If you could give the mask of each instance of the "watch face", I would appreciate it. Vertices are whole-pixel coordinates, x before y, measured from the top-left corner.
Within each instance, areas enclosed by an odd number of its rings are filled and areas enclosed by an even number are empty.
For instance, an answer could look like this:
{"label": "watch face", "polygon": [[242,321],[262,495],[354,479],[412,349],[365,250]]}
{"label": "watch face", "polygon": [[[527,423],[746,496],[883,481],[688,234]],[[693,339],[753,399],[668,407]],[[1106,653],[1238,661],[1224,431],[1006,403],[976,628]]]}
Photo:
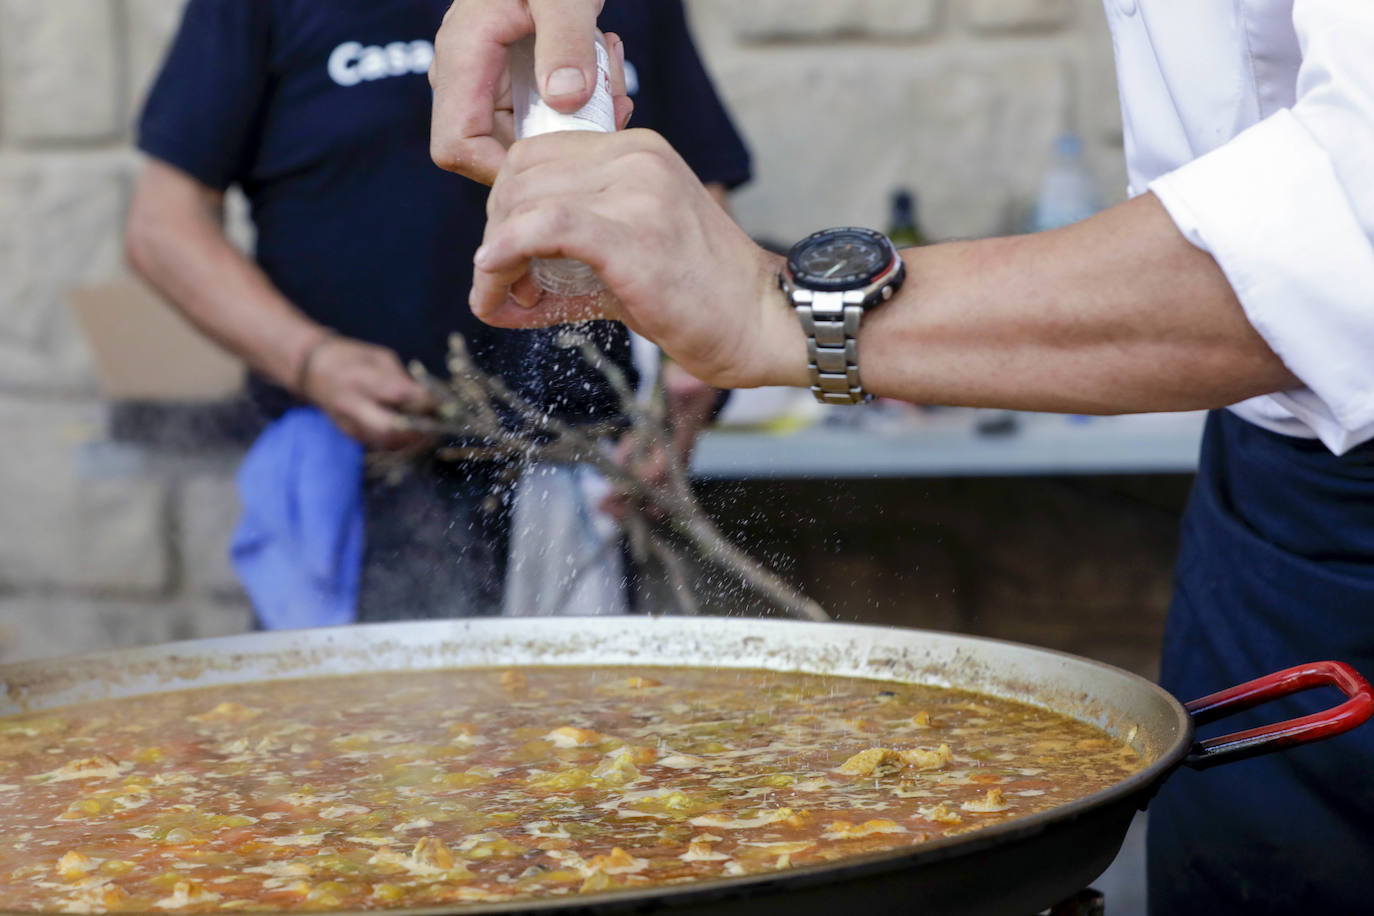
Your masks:
{"label": "watch face", "polygon": [[864,229],[834,229],[818,233],[798,244],[789,255],[788,267],[796,283],[806,288],[824,290],[845,290],[861,288],[868,285],[892,265],[894,252],[889,242],[880,233]]}

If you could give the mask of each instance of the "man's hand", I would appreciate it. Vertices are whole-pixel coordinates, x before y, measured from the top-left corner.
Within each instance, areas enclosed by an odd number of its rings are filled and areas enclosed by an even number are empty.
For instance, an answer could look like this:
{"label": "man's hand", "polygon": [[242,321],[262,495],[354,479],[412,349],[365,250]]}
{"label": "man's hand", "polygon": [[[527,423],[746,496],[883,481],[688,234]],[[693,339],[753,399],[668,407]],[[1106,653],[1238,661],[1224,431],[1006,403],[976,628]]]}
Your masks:
{"label": "man's hand", "polygon": [[432,411],[437,406],[427,390],[407,373],[395,353],[385,348],[345,338],[331,338],[318,343],[301,378],[301,396],[308,398],[328,414],[344,433],[370,447],[393,450],[420,444],[426,437],[407,428],[403,415],[420,415]]}
{"label": "man's hand", "polygon": [[[595,43],[596,21],[605,0],[456,0],[447,12],[435,42],[436,54],[429,76],[434,95],[431,153],[437,165],[488,185],[494,181],[514,137],[508,47],[532,34],[536,35],[536,80],[545,101],[559,112],[572,113],[590,101],[597,79]],[[606,40],[612,63],[613,90],[618,127],[624,127],[633,108],[624,80],[624,48],[618,37],[608,34]]]}
{"label": "man's hand", "polygon": [[[656,343],[688,373],[717,387],[748,387],[771,384],[807,385],[805,343],[799,324],[776,286],[780,261],[757,246],[720,207],[682,159],[657,133],[632,130],[616,134],[559,133],[524,141],[510,151],[489,200],[486,238],[477,254],[471,305],[480,319],[500,327],[536,327],[590,318],[615,318]],[[579,300],[542,295],[526,274],[531,258],[575,258],[592,266],[615,295]]]}

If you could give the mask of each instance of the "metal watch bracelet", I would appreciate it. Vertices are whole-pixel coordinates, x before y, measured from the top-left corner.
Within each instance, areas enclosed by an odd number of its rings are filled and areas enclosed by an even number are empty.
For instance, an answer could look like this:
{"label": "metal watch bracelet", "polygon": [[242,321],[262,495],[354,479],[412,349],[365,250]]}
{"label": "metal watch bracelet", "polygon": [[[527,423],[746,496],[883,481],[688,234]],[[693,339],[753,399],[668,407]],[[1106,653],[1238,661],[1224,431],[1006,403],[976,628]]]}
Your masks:
{"label": "metal watch bracelet", "polygon": [[[822,403],[844,405],[863,403],[869,398],[862,385],[858,366],[857,337],[864,310],[861,293],[858,302],[845,300],[855,298],[854,293],[813,291],[794,298],[795,308],[807,338],[808,360],[813,395]],[[803,298],[810,301],[795,301]]]}

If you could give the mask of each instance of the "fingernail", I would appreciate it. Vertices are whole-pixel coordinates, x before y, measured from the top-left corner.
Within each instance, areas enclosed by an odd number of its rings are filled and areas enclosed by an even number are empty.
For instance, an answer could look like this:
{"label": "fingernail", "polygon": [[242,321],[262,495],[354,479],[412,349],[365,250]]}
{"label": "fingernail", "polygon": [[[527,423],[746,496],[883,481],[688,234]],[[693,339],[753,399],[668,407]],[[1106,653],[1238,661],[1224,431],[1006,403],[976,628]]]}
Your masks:
{"label": "fingernail", "polygon": [[489,252],[487,246],[480,246],[474,254],[474,262],[478,267],[485,268],[487,265],[487,261],[489,256]]}
{"label": "fingernail", "polygon": [[556,97],[580,93],[586,90],[585,75],[581,69],[568,67],[554,71],[547,80],[546,91],[549,96]]}

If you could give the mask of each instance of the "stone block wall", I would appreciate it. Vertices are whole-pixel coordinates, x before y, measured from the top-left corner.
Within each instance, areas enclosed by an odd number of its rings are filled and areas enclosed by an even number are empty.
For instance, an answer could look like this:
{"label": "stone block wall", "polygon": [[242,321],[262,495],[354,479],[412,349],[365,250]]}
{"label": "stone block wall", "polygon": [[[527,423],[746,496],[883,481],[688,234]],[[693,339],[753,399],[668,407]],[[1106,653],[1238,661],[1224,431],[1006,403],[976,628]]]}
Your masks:
{"label": "stone block wall", "polygon": [[0,0],[0,431],[0,660],[239,631],[249,624],[248,608],[225,573],[224,549],[233,517],[231,484],[223,461],[206,482],[181,470],[154,470],[137,456],[102,447],[108,422],[88,348],[65,301],[69,288],[124,278],[121,229],[139,162],[131,146],[132,122],[179,17],[182,0]]}
{"label": "stone block wall", "polygon": [[[158,463],[102,446],[107,420],[88,350],[64,301],[68,288],[124,276],[120,232],[139,162],[131,147],[131,124],[179,17],[183,0],[0,0],[0,659],[227,632],[246,627],[249,615],[223,555],[236,508],[229,475],[234,455],[196,465]],[[1057,133],[1069,125],[1082,132],[1109,197],[1123,185],[1119,117],[1101,0],[686,0],[705,56],[754,153],[758,180],[737,197],[737,215],[751,234],[786,241],[833,223],[884,224],[889,191],[907,185],[921,194],[923,222],[934,237],[968,237],[1014,230],[1021,222]],[[847,533],[845,550],[829,550],[826,534],[784,546],[807,563],[805,579],[845,617],[867,616],[895,599],[893,574],[919,555],[932,598],[923,602],[930,624],[973,627],[999,594],[1052,593],[1061,586],[1010,547],[997,551],[996,519],[989,517],[972,548],[940,534],[965,496],[952,491],[934,515],[920,515],[929,492],[896,484],[876,496],[867,490],[853,498],[910,506],[903,525]],[[959,550],[985,550],[1008,561],[970,586],[970,561],[950,559]],[[1157,608],[1159,569],[1167,569],[1167,542],[1148,552],[1153,585],[1140,601]],[[775,506],[766,487],[744,497]],[[815,574],[829,564],[842,568],[845,579]],[[748,531],[727,509],[725,523]],[[1009,537],[1026,538],[1027,521]]]}
{"label": "stone block wall", "polygon": [[1015,231],[1022,226],[1058,133],[1069,128],[1081,134],[1108,201],[1124,197],[1125,178],[1111,41],[1099,0],[688,0],[704,53],[756,156],[758,179],[737,197],[737,215],[749,231],[784,242],[837,223],[885,226],[891,189],[907,185],[919,193],[922,223],[932,238],[976,237]]}

